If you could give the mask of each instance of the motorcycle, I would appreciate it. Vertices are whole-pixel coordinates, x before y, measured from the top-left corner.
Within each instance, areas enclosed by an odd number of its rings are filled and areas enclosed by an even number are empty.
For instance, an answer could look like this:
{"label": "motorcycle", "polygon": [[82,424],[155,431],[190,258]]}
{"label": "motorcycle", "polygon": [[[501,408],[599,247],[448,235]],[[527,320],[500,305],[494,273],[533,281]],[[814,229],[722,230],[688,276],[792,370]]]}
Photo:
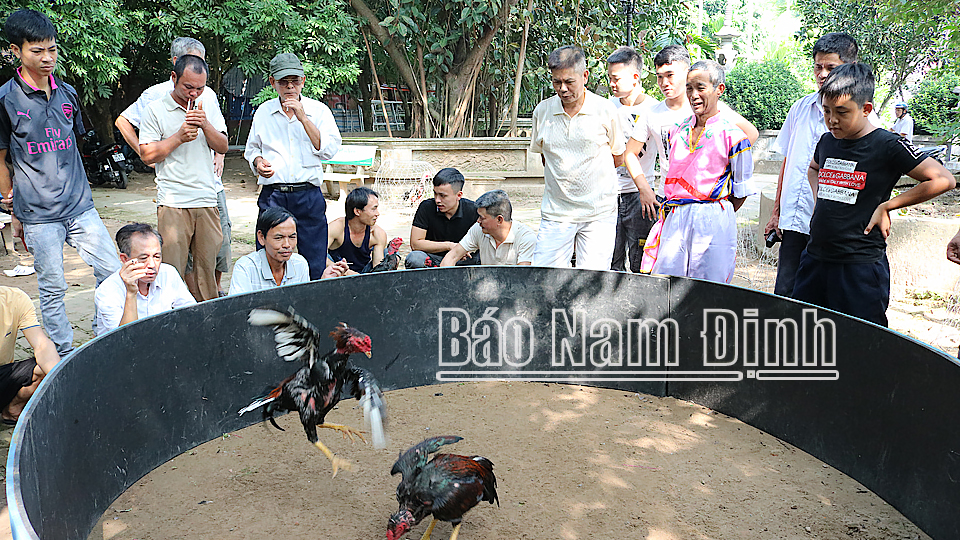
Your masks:
{"label": "motorcycle", "polygon": [[94,130],[88,130],[83,137],[83,148],[81,154],[82,161],[90,184],[96,186],[107,184],[115,184],[118,189],[127,189],[127,174],[133,167],[128,161],[121,150],[120,145],[113,143],[103,144]]}
{"label": "motorcycle", "polygon": [[947,147],[943,144],[938,146],[930,146],[917,148],[921,154],[927,157],[931,157],[941,164],[945,164],[945,161],[949,161],[949,158],[946,154]]}

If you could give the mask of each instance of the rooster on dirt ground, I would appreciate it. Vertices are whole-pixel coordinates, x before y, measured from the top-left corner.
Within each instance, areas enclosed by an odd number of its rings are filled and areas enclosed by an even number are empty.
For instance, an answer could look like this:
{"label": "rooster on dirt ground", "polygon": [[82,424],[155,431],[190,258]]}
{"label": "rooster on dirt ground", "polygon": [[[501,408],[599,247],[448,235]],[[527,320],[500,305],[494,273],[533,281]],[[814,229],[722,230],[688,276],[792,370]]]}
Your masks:
{"label": "rooster on dirt ground", "polygon": [[401,454],[391,470],[392,475],[402,473],[402,479],[396,491],[400,509],[389,519],[386,540],[397,540],[427,516],[432,514],[433,518],[421,540],[428,540],[437,522],[442,520],[455,524],[450,540],[456,540],[464,514],[483,500],[499,505],[492,462],[481,456],[464,456],[448,454],[438,454],[427,463],[428,456],[444,445],[455,443],[463,439],[457,436],[441,436],[425,440]]}
{"label": "rooster on dirt ground", "polygon": [[362,432],[344,425],[324,423],[325,416],[341,400],[341,392],[346,384],[350,394],[362,402],[364,413],[371,428],[374,446],[380,448],[385,446],[383,423],[386,417],[383,395],[376,380],[369,371],[351,364],[348,357],[353,353],[363,353],[370,358],[371,342],[369,336],[341,322],[330,334],[337,347],[324,355],[319,352],[321,335],[316,327],[290,309],[285,313],[272,309],[261,308],[250,311],[248,322],[254,326],[273,326],[278,355],[286,361],[300,361],[304,364],[297,372],[267,394],[239,411],[240,415],[263,406],[263,417],[280,430],[273,417],[276,411],[298,411],[308,439],[330,459],[334,477],[340,468],[351,470],[350,462],[335,456],[317,437],[317,427],[337,430],[352,441],[356,435],[365,442]]}
{"label": "rooster on dirt ground", "polygon": [[370,273],[385,271],[390,271],[397,270],[399,266],[399,257],[398,252],[403,242],[403,238],[397,237],[390,241],[388,244],[384,258],[380,263],[371,269]]}

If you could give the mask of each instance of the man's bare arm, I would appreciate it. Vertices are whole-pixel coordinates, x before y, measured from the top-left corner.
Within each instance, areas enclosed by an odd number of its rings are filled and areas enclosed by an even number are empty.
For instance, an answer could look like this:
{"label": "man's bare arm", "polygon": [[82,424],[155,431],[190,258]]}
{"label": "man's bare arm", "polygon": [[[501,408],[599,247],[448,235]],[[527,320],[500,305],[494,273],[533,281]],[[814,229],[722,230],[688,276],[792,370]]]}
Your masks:
{"label": "man's bare arm", "polygon": [[776,193],[770,219],[764,230],[764,235],[769,234],[774,228],[781,237],[783,232],[779,228],[780,206],[785,169],[786,158],[782,163],[778,177]]}
{"label": "man's bare arm", "polygon": [[422,251],[426,253],[438,253],[448,251],[454,248],[457,242],[444,242],[425,240],[427,230],[415,226],[411,226],[410,243],[413,250]]}
{"label": "man's bare arm", "polygon": [[815,161],[811,161],[807,171],[808,181],[811,187],[813,194],[815,201],[818,193],[818,178],[819,166]]}
{"label": "man's bare arm", "polygon": [[458,242],[453,248],[449,250],[442,260],[439,266],[444,267],[455,266],[463,257],[467,255],[467,252]]}
{"label": "man's bare arm", "polygon": [[139,156],[141,151],[138,136],[134,126],[122,115],[116,119],[115,124],[126,142],[137,154]]}
{"label": "man's bare arm", "polygon": [[933,158],[928,157],[908,173],[910,177],[920,181],[918,185],[883,203],[878,206],[866,228],[863,234],[868,234],[875,226],[879,227],[884,238],[889,237],[890,227],[889,212],[924,202],[956,187],[955,177]]}
{"label": "man's bare arm", "polygon": [[49,373],[56,365],[60,360],[54,344],[40,326],[36,326],[22,330],[25,337],[33,350],[37,365],[42,369],[44,374]]}
{"label": "man's bare arm", "polygon": [[0,151],[0,198],[7,200],[11,198],[13,189],[11,173],[6,161],[8,150],[4,149]]}
{"label": "man's bare arm", "polygon": [[378,226],[374,226],[373,234],[374,240],[374,244],[372,248],[371,258],[372,266],[375,267],[381,263],[384,257],[384,252],[387,247],[387,236],[385,230]]}

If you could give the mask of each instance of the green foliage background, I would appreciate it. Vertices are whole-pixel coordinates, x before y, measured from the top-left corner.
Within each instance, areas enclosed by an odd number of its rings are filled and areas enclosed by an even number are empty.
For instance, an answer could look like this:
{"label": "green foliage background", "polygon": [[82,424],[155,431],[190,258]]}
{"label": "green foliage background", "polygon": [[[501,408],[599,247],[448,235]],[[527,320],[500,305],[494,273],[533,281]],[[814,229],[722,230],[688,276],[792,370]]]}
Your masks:
{"label": "green foliage background", "polygon": [[750,121],[760,130],[773,130],[780,129],[792,104],[805,94],[803,86],[786,63],[778,60],[771,61],[740,63],[726,76],[726,91],[723,98],[725,102]]}
{"label": "green foliage background", "polygon": [[909,111],[918,127],[922,127],[933,135],[950,135],[955,136],[960,131],[956,111],[958,96],[951,91],[960,84],[960,77],[954,71],[937,71],[929,74],[918,86],[913,97],[909,102]]}

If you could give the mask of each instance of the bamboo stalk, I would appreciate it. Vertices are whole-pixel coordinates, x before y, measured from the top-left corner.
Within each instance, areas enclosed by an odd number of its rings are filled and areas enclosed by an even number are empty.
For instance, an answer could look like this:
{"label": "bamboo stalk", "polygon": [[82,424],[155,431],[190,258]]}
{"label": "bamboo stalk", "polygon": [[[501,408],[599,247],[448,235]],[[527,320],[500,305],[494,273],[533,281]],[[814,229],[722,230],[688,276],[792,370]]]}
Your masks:
{"label": "bamboo stalk", "polygon": [[363,28],[360,29],[366,46],[371,67],[372,73],[379,97],[380,97],[381,105],[385,119],[386,126],[388,137],[392,138],[392,132],[390,124],[390,120],[385,103],[376,68],[371,48],[365,32]]}

